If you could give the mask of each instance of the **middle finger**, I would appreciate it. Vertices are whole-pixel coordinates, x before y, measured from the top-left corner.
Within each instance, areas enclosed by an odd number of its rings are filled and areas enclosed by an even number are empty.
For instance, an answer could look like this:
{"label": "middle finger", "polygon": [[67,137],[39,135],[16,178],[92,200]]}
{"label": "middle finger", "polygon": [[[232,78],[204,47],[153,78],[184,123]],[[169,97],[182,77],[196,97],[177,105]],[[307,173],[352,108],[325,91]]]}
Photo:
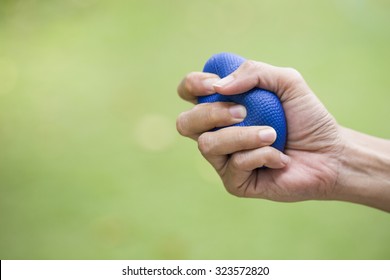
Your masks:
{"label": "middle finger", "polygon": [[244,106],[228,102],[215,102],[213,103],[204,103],[194,106],[191,110],[181,113],[177,119],[177,129],[180,134],[194,139],[196,140],[199,136],[201,134],[214,128],[228,126],[243,121],[246,115],[246,110]]}

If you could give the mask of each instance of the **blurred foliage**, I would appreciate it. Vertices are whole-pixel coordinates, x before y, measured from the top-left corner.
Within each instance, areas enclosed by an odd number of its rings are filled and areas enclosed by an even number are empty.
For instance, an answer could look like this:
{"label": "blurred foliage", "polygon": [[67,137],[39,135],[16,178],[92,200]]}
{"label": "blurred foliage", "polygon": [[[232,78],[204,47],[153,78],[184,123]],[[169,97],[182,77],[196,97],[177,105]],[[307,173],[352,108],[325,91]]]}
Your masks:
{"label": "blurred foliage", "polygon": [[195,143],[178,135],[175,130],[176,115],[192,106],[177,98],[176,86],[187,72],[201,70],[204,62],[212,54],[223,51],[234,52],[248,58],[265,61],[272,64],[297,68],[340,124],[385,138],[390,138],[389,114],[390,16],[390,2],[382,0],[280,1],[234,0],[196,1],[74,0],[70,1],[2,0],[0,4],[0,259],[345,259],[390,259],[390,220],[388,214],[362,206],[336,202],[308,202],[284,204],[260,200],[240,199],[228,195],[212,169],[199,155]]}

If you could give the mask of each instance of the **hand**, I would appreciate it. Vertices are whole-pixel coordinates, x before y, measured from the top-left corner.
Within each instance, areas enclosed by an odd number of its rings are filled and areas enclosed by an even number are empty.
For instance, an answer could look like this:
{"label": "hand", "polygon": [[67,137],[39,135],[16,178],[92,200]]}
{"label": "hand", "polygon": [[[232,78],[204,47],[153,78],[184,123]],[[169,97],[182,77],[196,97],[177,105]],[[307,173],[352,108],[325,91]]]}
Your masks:
{"label": "hand", "polygon": [[[299,73],[295,69],[275,67],[261,62],[247,61],[238,68],[235,72],[221,80],[214,74],[194,72],[183,79],[178,88],[178,93],[183,99],[196,103],[197,96],[206,95],[216,92],[227,95],[241,93],[256,87],[275,92],[280,99],[286,115],[288,136],[284,154],[270,146],[276,138],[276,133],[271,127],[229,127],[210,132],[212,128],[225,126],[240,122],[245,116],[245,110],[242,106],[230,103],[219,103],[199,104],[189,111],[181,113],[177,120],[177,128],[180,134],[196,140],[201,153],[215,168],[229,192],[238,196],[264,198],[277,201],[298,201],[312,199],[331,199],[335,197],[340,162],[339,157],[344,147],[341,130],[337,123],[313,93]],[[263,166],[269,167],[260,169]]]}

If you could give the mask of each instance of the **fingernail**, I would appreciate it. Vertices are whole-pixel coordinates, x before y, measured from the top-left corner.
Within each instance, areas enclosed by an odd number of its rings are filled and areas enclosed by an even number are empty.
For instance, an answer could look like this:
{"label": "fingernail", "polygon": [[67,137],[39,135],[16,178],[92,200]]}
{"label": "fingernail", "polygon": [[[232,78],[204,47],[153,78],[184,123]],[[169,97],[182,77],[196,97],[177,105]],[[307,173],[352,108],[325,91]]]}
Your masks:
{"label": "fingernail", "polygon": [[280,153],[280,157],[283,164],[287,165],[290,161],[290,157],[289,157],[286,155],[282,153]]}
{"label": "fingernail", "polygon": [[215,89],[214,89],[213,85],[219,81],[221,80],[218,78],[208,78],[202,81],[204,87],[208,94],[209,93],[215,93]]}
{"label": "fingernail", "polygon": [[234,79],[235,78],[231,75],[229,75],[215,83],[214,84],[213,86],[216,87],[223,87],[227,85],[233,81]]}
{"label": "fingernail", "polygon": [[259,135],[261,140],[262,141],[266,143],[270,143],[270,144],[274,142],[276,138],[276,131],[272,128],[264,128],[266,129],[262,129],[259,131]]}
{"label": "fingernail", "polygon": [[231,116],[237,119],[244,119],[246,116],[247,112],[245,107],[241,105],[235,105],[229,108],[229,113],[230,111]]}

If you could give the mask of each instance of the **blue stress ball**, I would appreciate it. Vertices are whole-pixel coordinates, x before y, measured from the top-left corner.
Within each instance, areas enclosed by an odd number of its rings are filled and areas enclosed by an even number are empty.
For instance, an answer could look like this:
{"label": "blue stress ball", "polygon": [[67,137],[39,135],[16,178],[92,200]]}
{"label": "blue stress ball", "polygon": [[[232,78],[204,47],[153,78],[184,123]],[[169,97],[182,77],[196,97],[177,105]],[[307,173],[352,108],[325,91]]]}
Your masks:
{"label": "blue stress ball", "polygon": [[[269,91],[258,88],[254,88],[246,92],[235,95],[223,95],[216,93],[211,95],[198,97],[198,103],[223,102],[233,102],[245,106],[247,111],[247,117],[241,122],[231,126],[269,126],[275,129],[277,135],[277,139],[271,146],[283,152],[285,147],[287,135],[287,128],[285,114],[281,102],[275,94]],[[202,72],[217,74],[221,78],[223,78],[235,71],[246,59],[231,53],[221,53],[213,56],[207,61]]]}

